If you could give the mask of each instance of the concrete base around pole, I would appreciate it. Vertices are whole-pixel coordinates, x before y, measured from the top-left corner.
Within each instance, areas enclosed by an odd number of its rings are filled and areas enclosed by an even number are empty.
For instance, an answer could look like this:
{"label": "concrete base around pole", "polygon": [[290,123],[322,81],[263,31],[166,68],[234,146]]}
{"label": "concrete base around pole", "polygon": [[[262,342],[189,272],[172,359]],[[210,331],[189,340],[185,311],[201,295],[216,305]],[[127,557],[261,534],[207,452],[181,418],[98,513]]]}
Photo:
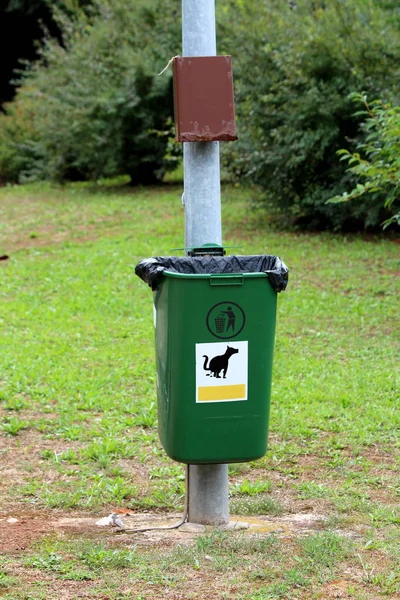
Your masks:
{"label": "concrete base around pole", "polygon": [[188,518],[188,522],[206,525],[227,525],[229,522],[229,503],[228,480],[228,465],[224,464],[211,464],[207,465],[189,465],[189,494],[188,503],[189,507]]}

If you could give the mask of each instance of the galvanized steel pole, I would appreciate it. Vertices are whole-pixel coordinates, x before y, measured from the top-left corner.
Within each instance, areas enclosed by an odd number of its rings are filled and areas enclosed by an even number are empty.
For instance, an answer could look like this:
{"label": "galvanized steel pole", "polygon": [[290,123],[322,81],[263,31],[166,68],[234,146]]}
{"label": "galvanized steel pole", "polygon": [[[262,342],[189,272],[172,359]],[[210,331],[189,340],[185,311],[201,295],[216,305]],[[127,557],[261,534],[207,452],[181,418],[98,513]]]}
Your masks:
{"label": "galvanized steel pole", "polygon": [[[185,142],[183,146],[184,168],[184,193],[183,200],[185,208],[185,244],[187,248],[198,247],[206,243],[222,244],[219,142]],[[228,466],[224,464],[216,465],[189,465],[188,490],[188,520],[193,523],[217,525],[227,524],[229,520],[228,481]],[[182,0],[182,34],[183,56],[216,56],[215,0]]]}
{"label": "galvanized steel pole", "polygon": [[[184,194],[185,216],[185,247],[197,247],[205,243],[214,242],[218,244],[222,243],[221,218],[219,142],[193,142],[183,143],[184,163]],[[215,13],[214,0],[182,0],[182,36],[183,56],[216,56],[216,50]]]}

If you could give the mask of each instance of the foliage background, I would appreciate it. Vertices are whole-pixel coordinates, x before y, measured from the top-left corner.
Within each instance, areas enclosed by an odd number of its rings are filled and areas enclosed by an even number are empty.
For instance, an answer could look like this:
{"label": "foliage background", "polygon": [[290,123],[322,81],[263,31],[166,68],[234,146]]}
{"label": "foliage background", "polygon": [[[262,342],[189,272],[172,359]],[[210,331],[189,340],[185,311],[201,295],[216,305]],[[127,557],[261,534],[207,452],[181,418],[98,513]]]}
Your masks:
{"label": "foliage background", "polygon": [[367,96],[360,94],[354,94],[353,99],[364,108],[358,112],[366,118],[364,126],[366,134],[365,143],[360,144],[358,148],[366,156],[363,158],[359,152],[352,153],[344,149],[338,152],[342,160],[348,160],[349,171],[357,176],[360,181],[352,191],[333,198],[329,202],[345,202],[368,194],[376,198],[381,198],[383,191],[386,196],[384,204],[385,208],[392,208],[399,211],[384,223],[385,228],[395,222],[400,225],[399,201],[400,197],[400,106],[393,107],[378,100],[369,104]]}
{"label": "foliage background", "polygon": [[100,2],[88,12],[76,9],[72,17],[64,12],[56,12],[57,22],[62,33],[62,44],[53,38],[48,37],[41,51],[41,60],[27,73],[13,103],[6,107],[6,115],[0,123],[0,138],[3,142],[0,152],[0,161],[3,178],[21,181],[37,179],[76,180],[111,176],[123,173],[130,175],[134,183],[148,183],[161,178],[167,168],[175,166],[174,151],[168,152],[168,140],[171,135],[172,95],[170,77],[156,78],[157,66],[165,60],[164,45],[168,43],[171,14],[169,19],[155,19],[155,13],[161,6],[161,2],[149,6],[144,2],[136,2],[134,6],[125,1]]}
{"label": "foliage background", "polygon": [[15,69],[22,64],[24,60],[34,60],[38,58],[38,47],[46,32],[59,39],[61,33],[53,16],[53,8],[60,9],[71,14],[79,7],[89,6],[91,0],[0,0],[0,52],[2,57],[0,75],[0,105],[7,101],[11,101],[15,93],[15,86],[17,82],[15,78]]}
{"label": "foliage background", "polygon": [[233,1],[226,6],[222,4],[220,19],[226,45],[223,49],[242,48],[235,58],[236,92],[240,130],[239,141],[227,149],[225,161],[238,180],[259,184],[262,194],[257,191],[258,201],[267,205],[281,222],[294,223],[306,227],[349,229],[377,225],[384,217],[383,202],[372,198],[338,206],[325,203],[331,196],[342,193],[355,181],[335,155],[343,147],[355,148],[364,138],[364,130],[358,126],[363,118],[354,117],[355,108],[349,93],[363,89],[373,99],[380,98],[398,103],[398,85],[400,58],[399,7],[393,3],[368,0],[332,0],[328,2],[299,0],[294,8],[290,3],[273,0],[267,3],[250,2]]}
{"label": "foliage background", "polygon": [[[327,199],[339,196],[354,188],[358,179],[336,155],[343,147],[352,152],[365,143],[366,130],[362,115],[357,115],[350,94],[363,89],[370,99],[399,104],[398,82],[400,73],[400,6],[390,0],[270,1],[261,3],[256,0],[221,0],[217,5],[219,54],[233,53],[239,141],[234,144],[223,144],[223,159],[226,175],[237,182],[254,186],[253,201],[262,205],[279,226],[342,230],[374,228],[394,214],[387,202],[385,189],[341,205],[327,203]],[[127,0],[96,0],[90,4],[72,0],[62,3],[51,3],[59,37],[47,36],[38,62],[24,72],[15,100],[4,107],[5,114],[0,115],[0,180],[24,182],[34,179],[77,180],[128,174],[133,183],[151,183],[162,179],[166,171],[174,168],[179,161],[180,147],[173,143],[173,110],[170,72],[157,77],[171,56],[180,53],[180,3],[176,0],[139,0],[133,4]]]}

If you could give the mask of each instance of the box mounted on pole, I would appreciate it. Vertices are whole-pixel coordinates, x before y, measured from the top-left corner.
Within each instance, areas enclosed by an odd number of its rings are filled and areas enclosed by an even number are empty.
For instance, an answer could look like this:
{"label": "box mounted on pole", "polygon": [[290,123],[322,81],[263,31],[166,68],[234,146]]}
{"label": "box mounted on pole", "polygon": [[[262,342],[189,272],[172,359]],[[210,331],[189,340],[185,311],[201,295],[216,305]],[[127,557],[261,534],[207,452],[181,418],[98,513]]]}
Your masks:
{"label": "box mounted on pole", "polygon": [[200,142],[233,141],[237,139],[236,131],[232,66],[231,56],[197,56],[195,57],[175,57],[173,64],[174,100],[175,115],[176,141],[181,142]]}

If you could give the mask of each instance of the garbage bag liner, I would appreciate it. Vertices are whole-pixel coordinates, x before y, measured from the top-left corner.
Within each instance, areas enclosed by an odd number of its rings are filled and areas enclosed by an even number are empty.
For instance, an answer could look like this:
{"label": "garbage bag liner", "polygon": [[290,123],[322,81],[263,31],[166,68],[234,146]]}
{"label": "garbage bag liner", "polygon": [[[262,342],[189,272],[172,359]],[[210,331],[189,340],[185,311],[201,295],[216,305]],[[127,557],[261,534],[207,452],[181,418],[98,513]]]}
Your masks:
{"label": "garbage bag liner", "polygon": [[235,255],[231,256],[165,257],[155,257],[142,260],[136,267],[135,273],[155,291],[165,271],[183,274],[202,274],[209,275],[255,273],[266,273],[273,288],[278,292],[285,290],[288,282],[288,269],[284,262],[278,257],[273,255]]}

